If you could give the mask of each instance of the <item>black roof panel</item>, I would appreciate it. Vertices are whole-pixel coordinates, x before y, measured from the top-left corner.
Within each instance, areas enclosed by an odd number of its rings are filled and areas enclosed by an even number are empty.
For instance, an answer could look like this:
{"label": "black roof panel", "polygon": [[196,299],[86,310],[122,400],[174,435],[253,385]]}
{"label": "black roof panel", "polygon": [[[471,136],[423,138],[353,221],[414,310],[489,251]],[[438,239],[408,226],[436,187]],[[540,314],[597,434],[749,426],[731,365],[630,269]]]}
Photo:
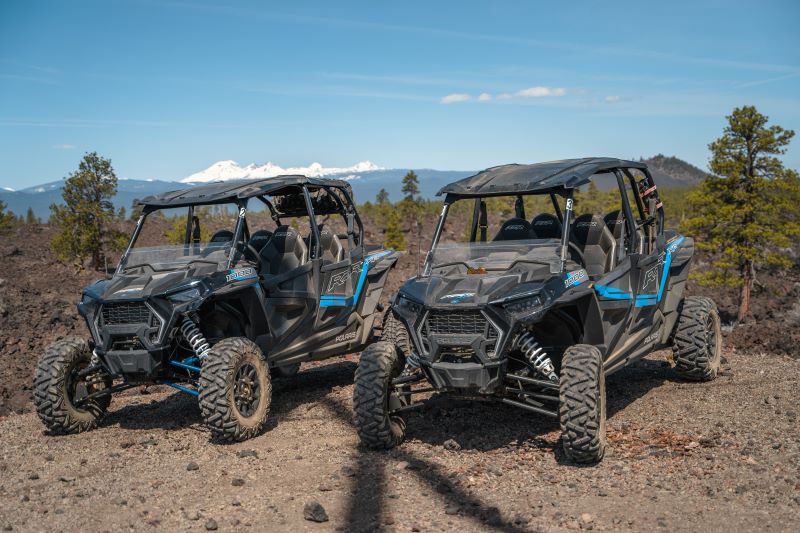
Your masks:
{"label": "black roof panel", "polygon": [[539,193],[577,188],[589,182],[593,174],[607,171],[617,168],[631,168],[646,169],[645,163],[612,158],[590,157],[592,158],[570,159],[530,164],[509,164],[489,168],[474,175],[449,184],[442,188],[436,195],[446,194],[455,197],[477,197],[516,194]]}
{"label": "black roof panel", "polygon": [[150,196],[138,201],[139,205],[158,208],[165,207],[182,207],[192,205],[199,205],[228,203],[253,197],[272,194],[288,187],[307,185],[311,190],[324,186],[343,188],[352,197],[351,187],[348,182],[342,180],[315,178],[299,175],[284,175],[271,178],[230,180],[194,186],[183,189]]}

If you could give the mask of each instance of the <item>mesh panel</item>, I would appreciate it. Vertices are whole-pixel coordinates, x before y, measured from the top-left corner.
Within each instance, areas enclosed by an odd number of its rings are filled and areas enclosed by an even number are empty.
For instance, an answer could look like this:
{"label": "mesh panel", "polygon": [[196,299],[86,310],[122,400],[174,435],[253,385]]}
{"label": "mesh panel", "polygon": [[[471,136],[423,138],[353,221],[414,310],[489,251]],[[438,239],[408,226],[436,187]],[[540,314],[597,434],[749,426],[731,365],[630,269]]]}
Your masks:
{"label": "mesh panel", "polygon": [[142,302],[131,302],[129,303],[118,303],[104,304],[102,308],[102,315],[103,325],[147,324],[154,325],[155,317],[151,317],[151,313],[148,307]]}
{"label": "mesh panel", "polygon": [[486,334],[487,320],[479,311],[463,311],[461,312],[434,312],[429,315],[427,324],[429,332],[435,334]]}

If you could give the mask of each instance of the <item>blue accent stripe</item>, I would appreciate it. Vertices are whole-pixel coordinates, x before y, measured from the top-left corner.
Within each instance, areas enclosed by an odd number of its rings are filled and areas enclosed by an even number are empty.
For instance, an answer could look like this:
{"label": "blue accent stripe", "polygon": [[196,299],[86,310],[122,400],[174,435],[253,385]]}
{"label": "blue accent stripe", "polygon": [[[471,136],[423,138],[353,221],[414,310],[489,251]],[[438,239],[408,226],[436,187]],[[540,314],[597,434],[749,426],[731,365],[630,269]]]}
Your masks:
{"label": "blue accent stripe", "polygon": [[359,301],[360,295],[364,285],[370,265],[379,259],[393,252],[393,250],[385,250],[375,254],[365,257],[363,263],[361,271],[353,297],[349,297],[330,295],[321,295],[320,300],[319,307],[348,307]]}
{"label": "blue accent stripe", "polygon": [[[634,303],[635,307],[643,307],[656,305],[661,301],[666,284],[672,259],[672,253],[675,252],[686,238],[682,236],[669,244],[666,251],[659,288],[657,294],[644,294],[636,296]],[[604,298],[615,300],[634,300],[633,294],[616,288],[610,287],[604,285],[596,284],[594,287],[598,295]]]}

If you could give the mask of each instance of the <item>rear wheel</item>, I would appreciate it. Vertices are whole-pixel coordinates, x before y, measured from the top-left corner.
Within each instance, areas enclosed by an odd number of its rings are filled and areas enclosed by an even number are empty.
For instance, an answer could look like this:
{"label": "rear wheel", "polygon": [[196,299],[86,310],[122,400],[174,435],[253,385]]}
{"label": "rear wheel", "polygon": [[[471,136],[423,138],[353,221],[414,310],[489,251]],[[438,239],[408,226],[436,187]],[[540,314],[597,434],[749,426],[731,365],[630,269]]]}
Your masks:
{"label": "rear wheel", "polygon": [[606,409],[605,376],[601,352],[595,346],[578,344],[568,348],[563,355],[560,382],[560,399],[559,414],[563,448],[568,458],[577,463],[592,463],[600,461],[603,457],[606,445]]}
{"label": "rear wheel", "polygon": [[258,435],[265,425],[271,401],[271,385],[269,369],[261,351],[256,344],[246,338],[228,338],[214,345],[203,360],[199,383],[199,405],[203,419],[215,438],[224,441],[242,441]]}
{"label": "rear wheel", "polygon": [[92,353],[86,340],[78,337],[68,337],[50,345],[39,360],[34,381],[34,404],[39,417],[50,432],[56,434],[66,434],[82,432],[95,428],[99,419],[104,415],[111,401],[111,394],[90,399],[84,399],[91,394],[97,393],[111,386],[111,379],[96,372],[86,376],[80,376],[81,371],[89,367]]}
{"label": "rear wheel", "polygon": [[673,352],[676,363],[675,369],[683,378],[694,381],[709,381],[716,378],[721,364],[721,323],[716,305],[711,299],[703,297],[687,297],[682,302],[676,327],[673,337]]}
{"label": "rear wheel", "polygon": [[391,410],[400,406],[400,399],[392,393],[393,389],[391,382],[401,373],[403,366],[396,347],[388,342],[381,341],[368,346],[362,353],[355,375],[354,400],[355,421],[361,443],[368,447],[378,449],[387,449],[397,446],[404,440],[406,429],[405,421],[399,416],[390,414]]}

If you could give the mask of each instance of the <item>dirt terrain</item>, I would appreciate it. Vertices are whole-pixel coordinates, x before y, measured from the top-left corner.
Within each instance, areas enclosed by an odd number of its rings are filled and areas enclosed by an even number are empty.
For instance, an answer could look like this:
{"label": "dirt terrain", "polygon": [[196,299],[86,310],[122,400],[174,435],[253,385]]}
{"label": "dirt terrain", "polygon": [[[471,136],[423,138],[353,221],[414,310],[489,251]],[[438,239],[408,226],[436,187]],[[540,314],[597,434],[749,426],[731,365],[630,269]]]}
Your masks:
{"label": "dirt terrain", "polygon": [[[94,432],[66,437],[45,436],[34,414],[11,416],[0,421],[0,526],[15,530],[110,531],[150,529],[312,531],[470,531],[479,530],[516,531],[577,529],[795,531],[800,527],[800,443],[797,432],[798,361],[789,358],[727,352],[723,375],[713,383],[695,384],[680,382],[662,357],[653,356],[610,377],[608,385],[610,449],[600,466],[581,468],[564,463],[555,424],[502,405],[434,401],[425,412],[409,418],[409,440],[399,449],[384,453],[361,450],[350,418],[354,360],[338,360],[302,371],[296,378],[276,382],[270,426],[262,436],[241,444],[223,446],[210,443],[193,397],[175,392],[132,393],[115,399],[107,420]],[[330,521],[319,524],[304,520],[303,507],[312,500],[322,504]]]}
{"label": "dirt terrain", "polygon": [[[125,529],[207,529],[392,531],[485,530],[514,531],[579,529],[762,530],[800,530],[800,451],[798,334],[800,285],[795,278],[762,278],[765,288],[756,293],[752,318],[727,333],[724,370],[719,380],[705,385],[679,381],[662,352],[608,378],[610,450],[599,466],[582,468],[565,463],[556,424],[500,404],[477,404],[439,399],[408,419],[409,440],[396,451],[380,453],[359,449],[351,420],[351,395],[357,355],[307,367],[295,378],[275,383],[270,425],[263,435],[247,443],[225,446],[211,443],[193,398],[163,387],[131,391],[114,399],[109,415],[98,430],[77,436],[47,437],[30,405],[32,371],[44,346],[69,334],[85,334],[85,327],[74,309],[82,286],[102,275],[59,264],[47,249],[52,230],[47,225],[21,228],[0,238],[0,528],[15,530],[114,531]],[[691,286],[689,291],[714,296],[727,322],[734,314],[735,293]],[[408,254],[391,277],[387,294],[416,271],[417,256]],[[319,524],[304,519],[304,506],[314,500],[323,506],[330,520]],[[380,234],[367,228],[371,242],[380,242]]]}

